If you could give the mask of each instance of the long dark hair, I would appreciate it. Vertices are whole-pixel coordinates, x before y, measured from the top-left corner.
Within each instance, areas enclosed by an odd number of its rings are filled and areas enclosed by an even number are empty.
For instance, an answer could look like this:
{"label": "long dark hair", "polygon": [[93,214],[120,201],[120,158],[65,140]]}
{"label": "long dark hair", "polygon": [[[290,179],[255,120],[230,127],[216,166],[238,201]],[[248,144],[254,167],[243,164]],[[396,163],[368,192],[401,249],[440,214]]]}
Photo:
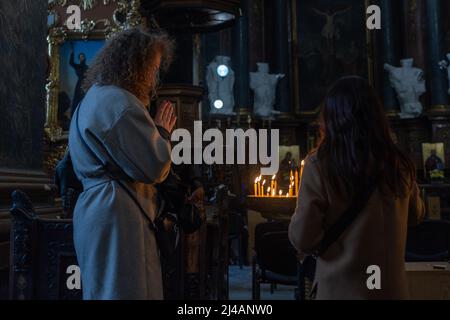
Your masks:
{"label": "long dark hair", "polygon": [[339,79],[329,90],[324,100],[320,117],[320,128],[321,138],[316,150],[320,166],[335,190],[348,196],[354,195],[357,188],[367,186],[372,178],[377,177],[377,182],[381,189],[387,192],[391,192],[398,197],[404,197],[415,180],[415,167],[411,160],[396,146],[388,120],[378,96],[372,86],[363,78],[352,76]]}

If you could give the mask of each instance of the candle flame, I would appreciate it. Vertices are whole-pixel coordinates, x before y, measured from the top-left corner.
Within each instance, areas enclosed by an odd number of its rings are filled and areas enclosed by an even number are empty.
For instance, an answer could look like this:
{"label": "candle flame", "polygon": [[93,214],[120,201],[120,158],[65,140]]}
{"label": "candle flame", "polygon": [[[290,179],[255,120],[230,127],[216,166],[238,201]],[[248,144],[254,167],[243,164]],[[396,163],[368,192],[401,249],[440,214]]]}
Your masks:
{"label": "candle flame", "polygon": [[282,196],[282,190],[279,190],[279,195]]}
{"label": "candle flame", "polygon": [[265,181],[264,179],[262,184],[263,186],[266,182],[266,179]]}
{"label": "candle flame", "polygon": [[272,178],[272,180],[275,180],[276,179],[276,175],[273,175]]}
{"label": "candle flame", "polygon": [[303,165],[304,167],[305,162],[303,159],[301,162],[302,167]]}

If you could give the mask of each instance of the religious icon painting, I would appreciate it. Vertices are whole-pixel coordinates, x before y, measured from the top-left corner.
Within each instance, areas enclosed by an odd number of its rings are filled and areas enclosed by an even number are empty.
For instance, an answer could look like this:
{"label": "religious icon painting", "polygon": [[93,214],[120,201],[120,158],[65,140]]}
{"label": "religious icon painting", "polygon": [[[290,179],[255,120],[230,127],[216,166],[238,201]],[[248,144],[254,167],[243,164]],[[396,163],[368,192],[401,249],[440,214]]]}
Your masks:
{"label": "religious icon painting", "polygon": [[93,62],[98,51],[104,46],[104,40],[75,40],[73,41],[66,41],[60,48],[60,67],[60,79],[58,97],[58,121],[64,131],[69,129],[70,120],[73,113],[78,105],[84,97],[84,92],[82,85],[89,67]]}
{"label": "religious icon painting", "polygon": [[50,63],[50,70],[46,85],[47,93],[47,106],[45,130],[50,142],[66,141],[72,113],[84,96],[83,81],[89,68],[92,64],[97,53],[103,46],[107,38],[129,26],[139,25],[140,17],[135,5],[135,1],[121,0],[113,1],[83,1],[80,7],[81,21],[79,26],[74,29],[68,26],[69,14],[68,8],[74,1],[48,1],[48,52]]}
{"label": "religious icon painting", "polygon": [[298,82],[296,94],[298,96],[301,112],[308,113],[318,110],[322,98],[326,92],[327,88],[338,79],[344,76],[359,75],[373,82],[372,35],[366,31],[366,8],[370,4],[370,0],[295,0],[294,28],[295,40],[298,47],[298,52],[294,59]]}
{"label": "religious icon painting", "polygon": [[277,176],[277,180],[279,185],[279,189],[282,190],[284,195],[289,189],[289,184],[293,181],[290,181],[293,172],[299,169],[301,164],[300,155],[300,148],[297,144],[292,146],[279,146],[279,170]]}
{"label": "religious icon painting", "polygon": [[445,160],[444,143],[423,143],[422,146],[423,163],[424,171],[424,175],[425,179],[432,181],[442,181],[444,178]]}

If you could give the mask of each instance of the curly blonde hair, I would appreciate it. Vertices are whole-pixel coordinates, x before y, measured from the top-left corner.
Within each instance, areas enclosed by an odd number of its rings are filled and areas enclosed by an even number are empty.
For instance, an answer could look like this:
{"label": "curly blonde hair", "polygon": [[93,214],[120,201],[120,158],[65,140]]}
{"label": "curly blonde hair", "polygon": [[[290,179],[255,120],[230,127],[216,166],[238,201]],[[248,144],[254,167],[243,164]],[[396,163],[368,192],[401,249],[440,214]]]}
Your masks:
{"label": "curly blonde hair", "polygon": [[159,80],[159,70],[155,70],[153,74],[152,88],[148,88],[145,84],[148,76],[148,66],[153,65],[158,52],[161,53],[161,70],[167,70],[173,60],[173,56],[175,45],[174,41],[164,31],[145,31],[140,28],[134,28],[120,32],[107,41],[105,45],[98,53],[92,65],[88,70],[83,84],[83,88],[86,92],[94,85],[104,86],[105,85],[116,85],[129,91],[141,100],[150,95],[152,91],[155,91]]}

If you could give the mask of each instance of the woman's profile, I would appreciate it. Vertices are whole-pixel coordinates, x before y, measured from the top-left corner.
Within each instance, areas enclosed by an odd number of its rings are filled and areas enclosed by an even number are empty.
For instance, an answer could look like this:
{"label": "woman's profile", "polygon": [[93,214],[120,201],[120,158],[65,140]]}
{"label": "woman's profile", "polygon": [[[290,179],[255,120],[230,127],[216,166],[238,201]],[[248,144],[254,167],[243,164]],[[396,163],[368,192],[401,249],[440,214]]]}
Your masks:
{"label": "woman's profile", "polygon": [[167,101],[160,106],[153,121],[146,108],[150,101],[150,95],[157,85],[160,67],[168,67],[172,56],[173,44],[166,34],[145,32],[137,28],[119,33],[106,43],[87,72],[84,88],[88,91],[72,118],[69,139],[69,147],[74,170],[84,189],[78,199],[74,212],[74,242],[81,273],[84,299],[163,299],[161,268],[155,236],[148,219],[154,220],[157,208],[155,183],[162,182],[168,175],[171,164],[171,148],[168,139],[176,121],[172,105]]}
{"label": "woman's profile", "polygon": [[[306,158],[296,210],[292,218],[289,229],[290,240],[299,252],[307,254],[314,253],[320,246],[325,233],[339,220],[365,188],[372,191],[364,207],[346,229],[317,260],[315,280],[317,299],[404,299],[408,298],[405,268],[405,249],[407,225],[417,223],[424,217],[424,207],[415,178],[415,167],[405,154],[395,145],[388,121],[382,106],[374,90],[365,79],[357,77],[348,77],[338,80],[331,88],[324,99],[320,122],[321,139],[316,150]],[[381,279],[381,288],[372,290],[367,286],[368,271],[371,266],[379,267]]]}

